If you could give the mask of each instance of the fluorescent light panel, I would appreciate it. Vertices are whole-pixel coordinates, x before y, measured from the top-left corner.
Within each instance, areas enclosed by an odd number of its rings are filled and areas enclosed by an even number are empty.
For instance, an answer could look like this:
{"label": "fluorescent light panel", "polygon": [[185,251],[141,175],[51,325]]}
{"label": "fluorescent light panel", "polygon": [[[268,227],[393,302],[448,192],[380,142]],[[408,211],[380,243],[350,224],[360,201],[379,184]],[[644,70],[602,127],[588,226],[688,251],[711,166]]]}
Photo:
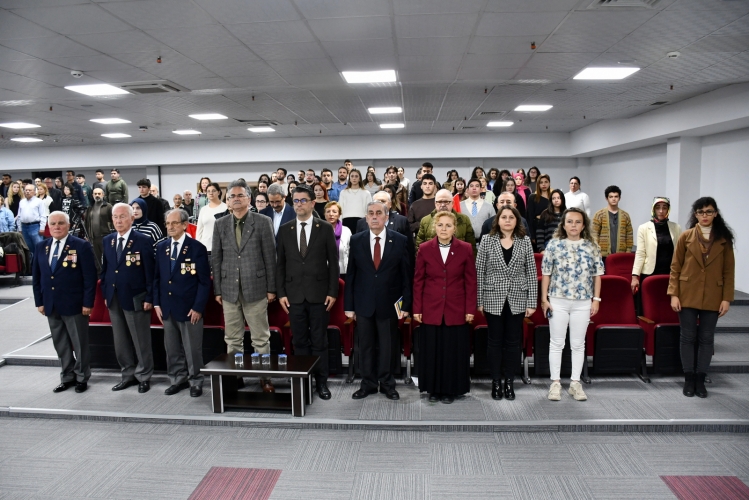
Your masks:
{"label": "fluorescent light panel", "polygon": [[493,121],[487,123],[487,127],[509,127],[511,126],[515,123],[511,121]]}
{"label": "fluorescent light panel", "polygon": [[228,117],[217,113],[206,113],[204,114],[197,114],[187,115],[191,118],[199,120],[217,120],[228,119]]}
{"label": "fluorescent light panel", "polygon": [[175,133],[173,134],[184,135],[200,135],[201,133],[200,131],[194,130],[176,130],[171,132]]}
{"label": "fluorescent light panel", "polygon": [[368,112],[371,114],[394,114],[403,112],[401,107],[371,107],[373,108],[368,108]]}
{"label": "fluorescent light panel", "polygon": [[107,133],[105,134],[100,134],[104,137],[111,138],[128,138],[132,136],[127,134],[121,133]]}
{"label": "fluorescent light panel", "polygon": [[345,71],[341,73],[347,83],[377,83],[396,82],[396,75],[394,70],[382,70],[380,71],[370,71],[366,72],[358,71]]}
{"label": "fluorescent light panel", "polygon": [[91,119],[90,121],[95,123],[111,125],[109,124],[123,124],[132,123],[131,121],[123,119],[117,118],[101,118],[97,119]]}
{"label": "fluorescent light panel", "polygon": [[275,130],[274,128],[270,127],[251,127],[247,129],[249,130],[248,131],[256,133],[263,133],[274,132]]}
{"label": "fluorescent light panel", "polygon": [[516,106],[515,111],[526,112],[541,112],[546,111],[552,108],[552,105],[521,105],[517,107]]}
{"label": "fluorescent light panel", "polygon": [[42,142],[43,140],[38,138],[28,137],[14,137],[16,138],[11,138],[11,141],[22,142],[26,143],[27,142]]}
{"label": "fluorescent light panel", "polygon": [[378,125],[383,129],[397,129],[404,128],[406,124],[400,123],[385,123]]}
{"label": "fluorescent light panel", "polygon": [[15,129],[19,129],[38,128],[40,127],[40,125],[22,122],[9,122],[7,123],[0,123],[0,127]]}
{"label": "fluorescent light panel", "polygon": [[65,89],[90,96],[103,96],[125,94],[129,94],[129,92],[123,89],[107,84],[95,84],[93,85],[84,85],[66,86]]}
{"label": "fluorescent light panel", "polygon": [[576,75],[573,79],[588,80],[621,80],[631,75],[640,70],[640,67],[591,67],[585,69]]}

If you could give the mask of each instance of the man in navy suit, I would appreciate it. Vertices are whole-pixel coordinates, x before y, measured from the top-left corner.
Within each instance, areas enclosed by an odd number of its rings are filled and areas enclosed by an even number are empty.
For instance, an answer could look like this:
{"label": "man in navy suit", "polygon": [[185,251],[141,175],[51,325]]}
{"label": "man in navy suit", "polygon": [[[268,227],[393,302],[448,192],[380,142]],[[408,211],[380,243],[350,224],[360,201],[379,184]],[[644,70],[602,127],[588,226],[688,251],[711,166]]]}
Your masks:
{"label": "man in navy suit", "polygon": [[[399,214],[397,211],[390,209],[386,223],[386,229],[394,231],[406,236],[408,243],[409,260],[412,270],[415,264],[415,250],[414,237],[407,218]],[[373,195],[373,201],[378,201],[384,204],[388,207],[391,207],[391,197],[387,191],[379,191]],[[357,222],[356,233],[370,231],[365,217]]]}
{"label": "man in navy suit", "polygon": [[134,218],[132,206],[123,203],[116,203],[112,210],[112,220],[116,232],[108,235],[103,240],[103,260],[101,274],[101,287],[110,316],[114,339],[116,357],[121,367],[122,381],[113,387],[112,391],[118,391],[139,383],[138,393],[148,392],[154,367],[151,339],[150,321],[153,298],[154,268],[154,254],[151,237],[132,230]]}
{"label": "man in navy suit", "polygon": [[262,210],[260,214],[268,216],[272,220],[274,231],[274,235],[278,234],[280,226],[296,218],[296,214],[292,207],[285,203],[285,195],[282,187],[277,184],[271,184],[268,188],[267,193],[269,201],[269,206]]}
{"label": "man in navy suit", "polygon": [[[398,326],[399,316],[394,305],[402,297],[401,316],[407,316],[411,306],[411,278],[413,274],[409,261],[406,237],[385,227],[390,208],[379,202],[368,203],[366,219],[370,231],[355,234],[351,238],[345,290],[344,308],[346,316],[356,320],[359,338],[362,380],[361,388],[352,395],[353,399],[361,399],[377,392],[379,382],[379,390],[392,400],[400,399],[395,387],[391,360],[393,347],[392,338]],[[379,359],[375,359],[375,342],[379,348]]]}
{"label": "man in navy suit", "polygon": [[53,343],[61,363],[61,382],[52,392],[59,393],[75,385],[75,392],[80,393],[87,389],[87,381],[90,377],[90,354],[88,338],[89,316],[94,305],[97,278],[95,259],[91,244],[82,239],[69,235],[70,224],[68,215],[63,212],[56,211],[51,213],[48,219],[48,226],[52,237],[41,242],[36,247],[32,264],[33,288],[35,303],[39,312],[47,317],[51,332]]}
{"label": "man in navy suit", "polygon": [[154,289],[154,307],[157,315],[164,326],[164,334],[167,359],[167,371],[171,385],[165,391],[165,395],[172,395],[190,387],[190,396],[195,397],[202,395],[203,375],[199,372],[203,366],[202,351],[203,329],[203,315],[210,292],[210,269],[206,246],[186,235],[189,214],[180,208],[166,212],[166,227],[170,238],[157,244]]}

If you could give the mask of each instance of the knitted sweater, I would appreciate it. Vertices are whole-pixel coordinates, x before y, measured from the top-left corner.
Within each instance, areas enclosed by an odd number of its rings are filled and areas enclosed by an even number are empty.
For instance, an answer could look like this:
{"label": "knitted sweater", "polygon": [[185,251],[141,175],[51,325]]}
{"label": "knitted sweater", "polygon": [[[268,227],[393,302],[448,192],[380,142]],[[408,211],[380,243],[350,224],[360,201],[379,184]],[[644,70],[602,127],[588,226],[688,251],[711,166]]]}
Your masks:
{"label": "knitted sweater", "polygon": [[603,208],[595,213],[591,222],[591,233],[593,240],[597,242],[601,250],[601,256],[605,257],[612,253],[625,253],[632,252],[634,243],[633,234],[633,229],[630,217],[627,212],[620,209],[618,212],[619,216],[619,228],[617,240],[617,249],[612,249],[610,243],[610,233],[608,208]]}

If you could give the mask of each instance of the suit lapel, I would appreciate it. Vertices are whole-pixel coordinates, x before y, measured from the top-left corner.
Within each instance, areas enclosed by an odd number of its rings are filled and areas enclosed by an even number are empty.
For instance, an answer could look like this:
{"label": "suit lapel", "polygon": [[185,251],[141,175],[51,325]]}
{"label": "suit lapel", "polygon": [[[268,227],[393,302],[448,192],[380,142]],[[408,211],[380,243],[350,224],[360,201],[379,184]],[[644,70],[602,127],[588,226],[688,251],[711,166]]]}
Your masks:
{"label": "suit lapel", "polygon": [[[186,256],[189,251],[190,238],[186,237],[176,259],[176,263],[173,270],[171,270],[171,276],[174,276],[181,268],[180,264],[185,260]],[[171,251],[173,247],[173,241],[170,237],[169,241],[171,248],[168,249],[168,255],[171,256]]]}
{"label": "suit lapel", "polygon": [[688,246],[689,250],[697,261],[701,267],[705,268],[705,263],[703,258],[702,253],[701,247],[696,232],[693,232],[689,241]]}
{"label": "suit lapel", "polygon": [[[131,249],[133,242],[133,236],[135,232],[135,229],[131,229],[128,239],[124,241],[124,246],[120,257],[117,263],[118,268],[125,261],[125,257]],[[119,238],[119,234],[115,234],[115,243],[114,247],[115,255],[116,256],[117,243]]]}
{"label": "suit lapel", "polygon": [[[60,254],[55,269],[51,270],[52,274],[54,274],[61,268],[63,263],[69,252],[68,251],[70,244],[68,239],[65,244],[60,250]],[[53,252],[54,248],[52,247],[51,251]]]}
{"label": "suit lapel", "polygon": [[724,240],[714,242],[707,259],[705,266],[706,267],[712,263],[723,251],[726,241]]}
{"label": "suit lapel", "polygon": [[383,253],[380,264],[381,268],[383,264],[392,254],[393,252],[393,241],[389,234],[387,230],[386,230],[381,233],[382,238],[385,243],[385,247]]}
{"label": "suit lapel", "polygon": [[[249,240],[251,236],[254,231],[254,218],[251,217],[249,211],[246,217],[244,225],[242,235],[241,243],[238,248],[238,250],[241,254],[241,252],[244,247]],[[230,226],[234,233],[234,219],[232,215],[231,225]],[[234,236],[235,242],[237,238]]]}

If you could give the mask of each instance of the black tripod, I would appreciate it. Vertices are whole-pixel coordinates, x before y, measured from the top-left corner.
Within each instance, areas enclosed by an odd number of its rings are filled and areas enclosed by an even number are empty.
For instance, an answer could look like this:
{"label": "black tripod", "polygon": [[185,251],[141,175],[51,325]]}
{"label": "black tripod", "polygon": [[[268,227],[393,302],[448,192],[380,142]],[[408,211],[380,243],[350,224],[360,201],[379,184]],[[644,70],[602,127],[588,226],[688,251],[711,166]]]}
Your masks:
{"label": "black tripod", "polygon": [[70,233],[77,237],[90,241],[84,224],[83,217],[84,209],[80,208],[71,211],[70,224]]}

